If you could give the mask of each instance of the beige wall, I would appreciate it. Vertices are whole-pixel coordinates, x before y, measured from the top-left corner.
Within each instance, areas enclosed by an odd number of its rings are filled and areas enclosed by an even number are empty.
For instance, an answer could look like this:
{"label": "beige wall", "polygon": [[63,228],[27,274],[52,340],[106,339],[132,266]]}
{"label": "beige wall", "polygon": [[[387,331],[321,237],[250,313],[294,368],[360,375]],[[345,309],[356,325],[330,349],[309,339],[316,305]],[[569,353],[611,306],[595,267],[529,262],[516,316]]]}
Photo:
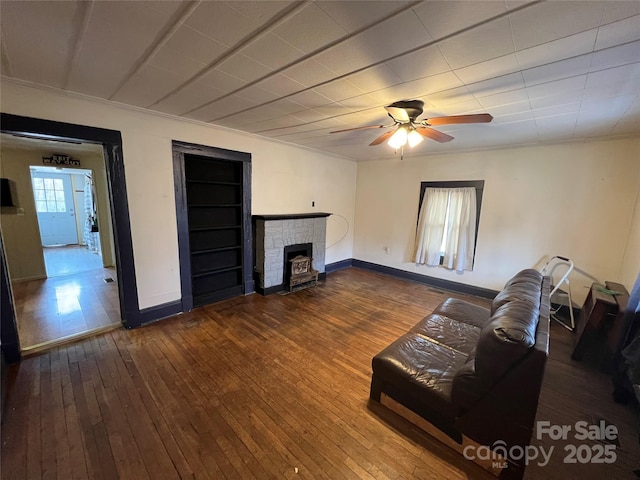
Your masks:
{"label": "beige wall", "polygon": [[[400,159],[390,153],[389,160],[364,162],[358,164],[354,258],[417,273],[492,289],[500,289],[505,281],[518,270],[527,267],[540,268],[550,256],[561,255],[572,258],[577,272],[570,277],[575,300],[581,304],[586,296],[587,288],[595,279],[625,282],[628,288],[640,269],[637,244],[639,223],[637,203],[640,186],[640,139],[619,140],[507,149]],[[411,260],[418,210],[420,181],[485,180],[485,184],[474,271],[461,274],[436,267],[416,266]],[[389,246],[389,255],[383,250]]]}
{"label": "beige wall", "polygon": [[[627,288],[630,292],[640,272],[640,192],[638,192],[636,199],[632,221],[630,225],[628,239],[626,245],[621,268],[620,282],[626,285]],[[640,162],[640,152],[637,156],[639,164]],[[637,180],[640,184],[640,179]]]}
{"label": "beige wall", "polygon": [[326,262],[330,263],[352,257],[356,172],[356,164],[348,160],[249,135],[196,122],[183,121],[175,117],[154,114],[80,96],[37,89],[2,81],[2,112],[117,130],[122,133],[124,162],[129,206],[134,259],[140,308],[145,308],[180,299],[179,265],[171,147],[171,141],[176,140],[252,153],[252,213],[300,213],[312,211],[324,211],[334,213],[327,223],[327,243]]}
{"label": "beige wall", "polygon": [[[30,166],[42,166],[42,156],[50,156],[54,152],[48,149],[28,149],[12,147],[2,144],[0,148],[0,175],[13,181],[17,197],[14,201],[18,208],[3,208],[0,220],[5,247],[10,278],[15,281],[40,278],[45,278],[46,274],[35,206],[31,185]],[[106,267],[114,265],[113,245],[110,224],[110,216],[105,166],[102,156],[97,156],[93,153],[69,152],[73,158],[80,160],[82,168],[92,170],[96,184],[98,216],[100,224],[105,226],[100,232],[102,248],[103,263]],[[60,146],[54,153],[66,153],[64,146]]]}

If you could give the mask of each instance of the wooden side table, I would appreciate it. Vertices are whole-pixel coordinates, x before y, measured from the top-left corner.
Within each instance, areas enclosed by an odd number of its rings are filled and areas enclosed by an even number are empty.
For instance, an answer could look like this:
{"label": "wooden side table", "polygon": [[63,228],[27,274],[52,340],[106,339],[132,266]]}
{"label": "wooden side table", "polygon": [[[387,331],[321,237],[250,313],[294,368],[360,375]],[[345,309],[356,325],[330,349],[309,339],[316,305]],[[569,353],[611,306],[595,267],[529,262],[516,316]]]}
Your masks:
{"label": "wooden side table", "polygon": [[571,358],[575,360],[582,360],[585,354],[588,358],[589,362],[606,371],[611,369],[614,350],[610,352],[608,345],[609,334],[614,328],[618,311],[618,304],[613,296],[602,290],[607,288],[600,283],[593,283],[583,306],[578,324],[576,339],[573,352]]}

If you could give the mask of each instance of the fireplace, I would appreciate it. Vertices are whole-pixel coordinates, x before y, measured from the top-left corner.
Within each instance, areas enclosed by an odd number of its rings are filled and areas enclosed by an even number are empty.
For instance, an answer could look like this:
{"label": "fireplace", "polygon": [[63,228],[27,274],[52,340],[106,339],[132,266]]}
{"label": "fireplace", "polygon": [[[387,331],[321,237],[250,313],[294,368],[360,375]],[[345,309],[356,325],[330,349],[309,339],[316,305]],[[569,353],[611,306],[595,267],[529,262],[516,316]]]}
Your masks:
{"label": "fireplace", "polygon": [[309,273],[317,272],[318,280],[325,279],[326,220],[330,213],[311,213],[307,214],[253,215],[254,232],[255,264],[254,272],[257,292],[264,294],[275,293],[279,291],[289,290],[291,281],[291,260],[297,256],[308,257],[310,265]]}
{"label": "fireplace", "polygon": [[284,279],[283,283],[284,287],[291,291],[297,290],[315,285],[318,278],[318,272],[312,266],[312,261],[313,243],[306,243],[304,244],[295,244],[284,247],[284,264],[283,269]]}

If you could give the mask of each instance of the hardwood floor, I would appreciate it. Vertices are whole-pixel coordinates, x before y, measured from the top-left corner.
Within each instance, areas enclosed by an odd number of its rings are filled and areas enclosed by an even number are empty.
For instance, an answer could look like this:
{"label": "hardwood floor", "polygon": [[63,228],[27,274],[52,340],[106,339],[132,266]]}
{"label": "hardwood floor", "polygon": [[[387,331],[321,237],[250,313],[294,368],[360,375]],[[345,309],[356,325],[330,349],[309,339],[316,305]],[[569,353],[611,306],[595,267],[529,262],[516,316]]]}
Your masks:
{"label": "hardwood floor", "polygon": [[[20,343],[24,354],[40,350],[53,342],[63,342],[76,336],[119,326],[121,322],[115,268],[99,268],[74,274],[16,283],[12,284]],[[112,278],[114,282],[106,283],[104,278]]]}
{"label": "hardwood floor", "polygon": [[[74,478],[171,479],[273,478],[488,479],[494,477],[382,407],[368,404],[371,357],[418,321],[447,296],[459,296],[486,306],[487,300],[440,292],[429,287],[354,268],[333,272],[319,286],[287,295],[260,296],[256,294],[224,301],[135,330],[120,329],[27,359],[15,368],[2,423],[2,479]],[[570,361],[571,332],[552,326],[551,354],[537,418],[564,425],[582,418],[605,418],[620,429],[618,459],[613,465],[563,464],[560,451],[548,467],[528,466],[525,479],[635,478],[631,470],[640,467],[638,428],[632,409],[612,402],[609,377]]]}

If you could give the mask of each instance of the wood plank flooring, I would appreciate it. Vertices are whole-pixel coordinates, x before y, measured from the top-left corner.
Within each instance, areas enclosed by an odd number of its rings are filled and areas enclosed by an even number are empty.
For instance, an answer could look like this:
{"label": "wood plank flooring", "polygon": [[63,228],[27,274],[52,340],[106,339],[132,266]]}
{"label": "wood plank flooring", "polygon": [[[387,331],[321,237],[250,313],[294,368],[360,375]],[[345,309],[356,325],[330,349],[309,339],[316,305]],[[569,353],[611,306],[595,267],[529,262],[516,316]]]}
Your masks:
{"label": "wood plank flooring", "polygon": [[[429,287],[354,268],[333,272],[319,286],[287,295],[260,296],[256,294],[224,301],[135,330],[120,329],[26,359],[13,373],[2,425],[2,479],[50,478],[69,479],[276,479],[488,479],[494,477],[382,407],[368,404],[371,357],[428,313],[444,298],[458,295],[437,291]],[[549,467],[529,466],[525,479],[608,478],[635,478],[631,469],[640,467],[638,429],[632,409],[613,403],[609,378],[570,361],[571,334],[559,326],[552,329],[551,357],[537,418],[563,424],[587,417],[603,417],[620,429],[618,460],[612,465],[565,465],[557,454]],[[463,297],[486,306],[487,300]]]}
{"label": "wood plank flooring", "polygon": [[[26,352],[39,349],[44,345],[93,331],[121,325],[119,298],[115,268],[99,268],[73,274],[37,280],[20,282],[12,284],[21,349]],[[104,278],[113,278],[113,282],[105,284]]]}

